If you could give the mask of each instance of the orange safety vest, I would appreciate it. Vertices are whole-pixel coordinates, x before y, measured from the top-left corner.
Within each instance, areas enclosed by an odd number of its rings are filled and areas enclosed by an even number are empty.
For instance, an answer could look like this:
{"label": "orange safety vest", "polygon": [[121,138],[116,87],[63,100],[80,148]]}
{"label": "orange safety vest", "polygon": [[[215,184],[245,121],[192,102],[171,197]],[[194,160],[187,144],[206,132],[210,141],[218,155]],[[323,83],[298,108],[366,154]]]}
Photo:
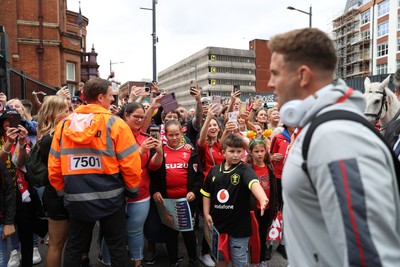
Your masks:
{"label": "orange safety vest", "polygon": [[49,181],[59,195],[64,195],[64,203],[69,212],[71,217],[76,217],[82,220],[93,221],[114,213],[124,202],[125,191],[129,197],[136,197],[141,177],[141,162],[136,141],[128,125],[121,119],[112,115],[109,111],[98,105],[92,104],[85,106],[81,106],[68,118],[57,126],[53,139],[48,162],[49,174]]}

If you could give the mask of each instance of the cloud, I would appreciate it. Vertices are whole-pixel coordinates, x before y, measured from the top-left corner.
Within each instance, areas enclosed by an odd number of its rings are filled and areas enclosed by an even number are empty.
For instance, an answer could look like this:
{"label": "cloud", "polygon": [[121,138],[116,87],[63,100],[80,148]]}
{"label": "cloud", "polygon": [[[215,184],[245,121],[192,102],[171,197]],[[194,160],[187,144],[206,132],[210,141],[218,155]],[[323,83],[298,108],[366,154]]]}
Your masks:
{"label": "cloud", "polygon": [[[248,42],[253,39],[268,39],[275,34],[297,28],[308,27],[308,16],[299,12],[287,10],[286,7],[290,5],[302,10],[308,11],[311,2],[313,10],[312,25],[328,32],[331,28],[331,20],[342,12],[347,1],[287,0],[276,1],[266,0],[159,0],[156,7],[157,19],[157,35],[159,39],[157,46],[157,73],[207,46],[217,46],[244,49],[248,49]],[[97,54],[101,77],[107,77],[109,70],[109,62],[125,62],[121,64],[116,64],[112,66],[116,73],[116,77],[123,83],[130,80],[152,79],[152,12],[139,7],[152,8],[152,0],[116,0],[112,1],[100,0],[81,0],[82,14],[90,20],[87,29],[87,52],[94,43]],[[68,0],[68,9],[77,12],[79,9],[78,0]]]}

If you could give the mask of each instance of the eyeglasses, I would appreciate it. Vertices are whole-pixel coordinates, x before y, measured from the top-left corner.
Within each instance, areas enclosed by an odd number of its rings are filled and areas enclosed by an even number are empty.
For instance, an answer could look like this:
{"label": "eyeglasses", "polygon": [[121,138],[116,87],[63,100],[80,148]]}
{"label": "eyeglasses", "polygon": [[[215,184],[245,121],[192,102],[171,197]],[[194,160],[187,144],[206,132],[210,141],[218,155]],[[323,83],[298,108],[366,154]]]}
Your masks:
{"label": "eyeglasses", "polygon": [[204,105],[206,106],[210,105],[211,101],[210,100],[206,100],[201,102],[203,106]]}
{"label": "eyeglasses", "polygon": [[134,120],[139,121],[140,120],[144,120],[145,118],[145,116],[132,115],[134,119]]}

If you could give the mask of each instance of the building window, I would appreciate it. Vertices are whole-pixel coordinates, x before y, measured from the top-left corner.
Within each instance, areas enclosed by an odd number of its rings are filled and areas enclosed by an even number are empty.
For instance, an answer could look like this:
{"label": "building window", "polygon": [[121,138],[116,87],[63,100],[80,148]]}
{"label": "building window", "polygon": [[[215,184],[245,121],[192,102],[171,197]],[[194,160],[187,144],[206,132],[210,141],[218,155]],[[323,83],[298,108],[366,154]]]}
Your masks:
{"label": "building window", "polygon": [[398,16],[398,23],[397,28],[400,29],[400,16]]}
{"label": "building window", "polygon": [[382,16],[388,13],[389,13],[389,0],[387,0],[383,2],[378,5],[378,17]]}
{"label": "building window", "polygon": [[386,21],[378,25],[378,37],[388,34],[388,21]]}
{"label": "building window", "polygon": [[381,43],[383,44],[379,44],[377,47],[377,56],[379,57],[384,56],[388,54],[388,43]]}
{"label": "building window", "polygon": [[397,38],[397,51],[400,51],[400,38]]}
{"label": "building window", "polygon": [[364,12],[361,15],[361,24],[364,24],[369,22],[370,20],[370,10],[368,10]]}
{"label": "building window", "polygon": [[385,64],[381,64],[377,65],[377,72],[378,76],[380,74],[387,74],[387,63],[383,63]]}
{"label": "building window", "polygon": [[397,67],[396,65],[396,69],[400,69],[400,60],[397,60],[396,63]]}
{"label": "building window", "polygon": [[361,38],[364,39],[370,39],[370,30],[369,29],[361,32]]}
{"label": "building window", "polygon": [[67,62],[66,67],[66,80],[69,81],[76,81],[75,74],[75,63]]}

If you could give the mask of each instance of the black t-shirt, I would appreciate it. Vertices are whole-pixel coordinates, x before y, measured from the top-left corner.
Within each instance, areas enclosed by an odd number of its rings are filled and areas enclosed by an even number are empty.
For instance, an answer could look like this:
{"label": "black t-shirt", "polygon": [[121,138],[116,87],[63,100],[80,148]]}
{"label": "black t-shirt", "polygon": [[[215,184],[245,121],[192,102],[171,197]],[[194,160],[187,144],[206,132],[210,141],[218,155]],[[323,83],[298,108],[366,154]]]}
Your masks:
{"label": "black t-shirt", "polygon": [[222,164],[214,166],[209,173],[201,191],[204,196],[211,199],[210,214],[212,217],[214,225],[220,233],[226,233],[230,236],[237,238],[248,237],[252,235],[251,227],[250,204],[251,185],[255,182],[259,183],[257,176],[252,168],[241,162],[239,164],[231,166],[228,170],[224,170],[225,160]]}
{"label": "black t-shirt", "polygon": [[43,136],[42,140],[41,140],[39,145],[42,162],[44,162],[46,165],[47,167],[48,163],[48,158],[50,151],[51,146],[53,138],[53,136],[52,136],[48,134],[48,135]]}
{"label": "black t-shirt", "polygon": [[186,137],[188,137],[191,143],[195,145],[198,138],[201,127],[197,131],[197,128],[196,130],[193,124],[193,119],[190,119],[186,124]]}

